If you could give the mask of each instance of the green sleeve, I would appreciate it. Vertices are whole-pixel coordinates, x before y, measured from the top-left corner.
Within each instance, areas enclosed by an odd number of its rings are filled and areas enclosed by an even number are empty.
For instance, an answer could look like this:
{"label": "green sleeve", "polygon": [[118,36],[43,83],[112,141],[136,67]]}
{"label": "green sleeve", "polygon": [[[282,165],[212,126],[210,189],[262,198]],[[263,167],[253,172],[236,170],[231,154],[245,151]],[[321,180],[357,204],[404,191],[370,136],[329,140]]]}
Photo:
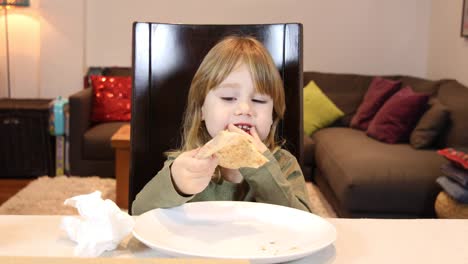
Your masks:
{"label": "green sleeve", "polygon": [[168,208],[178,206],[183,204],[190,200],[194,196],[181,196],[176,190],[173,183],[170,168],[174,159],[168,159],[165,163],[163,168],[158,172],[156,176],[151,179],[137,195],[132,204],[132,215],[138,215],[150,210],[157,208]]}
{"label": "green sleeve", "polygon": [[241,168],[240,171],[244,178],[255,195],[255,200],[258,202],[268,203],[286,206],[311,212],[307,191],[303,174],[295,157],[286,150],[280,149],[273,154],[267,150],[264,154],[270,161],[258,169],[246,168]]}

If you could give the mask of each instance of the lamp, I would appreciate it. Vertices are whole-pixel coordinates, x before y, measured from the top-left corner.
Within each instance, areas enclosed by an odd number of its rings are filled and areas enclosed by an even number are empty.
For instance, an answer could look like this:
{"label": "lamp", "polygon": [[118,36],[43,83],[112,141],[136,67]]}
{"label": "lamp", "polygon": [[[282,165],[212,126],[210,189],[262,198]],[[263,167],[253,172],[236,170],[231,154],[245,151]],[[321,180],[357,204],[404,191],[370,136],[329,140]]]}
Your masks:
{"label": "lamp", "polygon": [[7,74],[8,94],[8,98],[12,97],[11,96],[11,90],[10,71],[9,50],[8,28],[8,24],[7,11],[10,7],[25,7],[29,6],[29,0],[0,0],[0,6],[3,7],[4,11],[5,36],[6,44],[6,48],[7,70]]}

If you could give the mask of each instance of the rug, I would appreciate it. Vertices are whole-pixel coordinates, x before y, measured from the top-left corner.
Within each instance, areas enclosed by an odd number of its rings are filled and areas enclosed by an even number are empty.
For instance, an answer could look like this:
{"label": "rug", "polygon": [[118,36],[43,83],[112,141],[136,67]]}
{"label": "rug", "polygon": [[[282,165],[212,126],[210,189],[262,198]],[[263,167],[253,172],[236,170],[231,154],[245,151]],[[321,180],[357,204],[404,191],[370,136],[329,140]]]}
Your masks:
{"label": "rug", "polygon": [[[63,205],[65,199],[78,195],[91,193],[97,190],[101,191],[103,199],[109,199],[115,201],[115,179],[107,178],[102,178],[95,176],[90,177],[64,176],[50,177],[46,176],[42,176],[30,183],[0,206],[0,214],[21,215],[73,215],[78,213],[74,207]],[[323,217],[336,217],[336,214],[332,208],[315,185],[311,183],[306,184],[311,203],[312,211],[316,214]]]}
{"label": "rug", "polygon": [[88,177],[75,177],[59,176],[53,177],[43,176],[31,182],[17,193],[0,206],[0,214],[23,215],[68,215],[77,214],[76,208],[64,205],[65,199],[78,195],[91,193],[97,190],[101,191],[103,199],[110,199],[115,201],[115,179],[107,178],[101,178],[96,176]]}
{"label": "rug", "polygon": [[311,209],[313,213],[322,217],[335,218],[338,216],[332,207],[325,198],[319,189],[316,185],[310,182],[307,182],[306,185],[309,196],[309,198],[311,205]]}

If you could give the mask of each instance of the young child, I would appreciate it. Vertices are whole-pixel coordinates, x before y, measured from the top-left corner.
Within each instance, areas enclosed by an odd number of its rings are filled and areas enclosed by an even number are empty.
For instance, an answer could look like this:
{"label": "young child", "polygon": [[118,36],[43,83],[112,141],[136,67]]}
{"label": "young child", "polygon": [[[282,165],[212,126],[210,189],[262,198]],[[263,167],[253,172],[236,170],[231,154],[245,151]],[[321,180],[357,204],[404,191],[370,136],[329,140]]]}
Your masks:
{"label": "young child", "polygon": [[[132,213],[137,215],[155,208],[167,208],[181,205],[187,202],[220,200],[225,201],[253,201],[287,206],[303,210],[310,211],[310,206],[303,175],[296,159],[291,153],[279,147],[275,139],[276,128],[285,111],[284,89],[281,78],[268,51],[260,42],[251,37],[230,36],[224,39],[212,48],[203,60],[192,81],[183,123],[182,150],[170,154],[163,167],[151,181],[147,183],[137,196],[132,205]],[[230,131],[247,135],[251,137],[256,147],[269,161],[257,169],[250,168],[230,169],[219,167],[216,158],[198,159],[194,157],[198,150],[219,132],[226,129]]]}

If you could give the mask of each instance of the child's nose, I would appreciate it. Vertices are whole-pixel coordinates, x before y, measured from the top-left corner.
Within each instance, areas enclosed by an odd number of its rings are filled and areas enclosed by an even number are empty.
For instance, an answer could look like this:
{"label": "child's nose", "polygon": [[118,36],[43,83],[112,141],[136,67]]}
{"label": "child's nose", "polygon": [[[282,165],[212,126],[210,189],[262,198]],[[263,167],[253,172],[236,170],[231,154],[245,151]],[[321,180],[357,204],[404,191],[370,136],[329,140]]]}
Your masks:
{"label": "child's nose", "polygon": [[241,101],[238,105],[235,113],[238,115],[251,115],[251,106],[249,102]]}

